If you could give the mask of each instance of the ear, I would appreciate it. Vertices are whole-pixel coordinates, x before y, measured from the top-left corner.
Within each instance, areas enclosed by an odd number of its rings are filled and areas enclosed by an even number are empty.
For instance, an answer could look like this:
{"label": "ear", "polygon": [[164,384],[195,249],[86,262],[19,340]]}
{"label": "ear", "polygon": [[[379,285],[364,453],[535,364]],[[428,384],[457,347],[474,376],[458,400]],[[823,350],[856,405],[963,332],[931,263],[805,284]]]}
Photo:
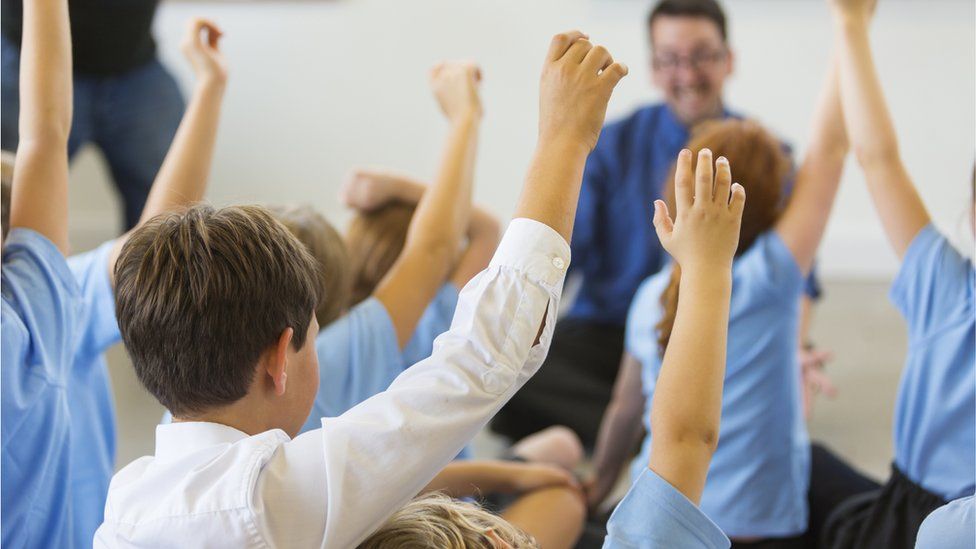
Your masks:
{"label": "ear", "polygon": [[287,352],[294,334],[293,328],[289,327],[282,332],[273,348],[269,349],[265,368],[274,385],[274,390],[276,395],[280,396],[285,393],[287,377],[286,369],[287,365]]}

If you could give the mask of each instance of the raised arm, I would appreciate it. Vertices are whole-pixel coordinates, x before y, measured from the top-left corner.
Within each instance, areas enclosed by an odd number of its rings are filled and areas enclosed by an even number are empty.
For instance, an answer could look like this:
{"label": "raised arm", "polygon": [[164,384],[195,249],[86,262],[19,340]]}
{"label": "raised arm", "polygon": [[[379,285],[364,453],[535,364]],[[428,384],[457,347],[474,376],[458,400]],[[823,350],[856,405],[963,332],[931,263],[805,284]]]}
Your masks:
{"label": "raised arm", "polygon": [[492,493],[521,493],[548,487],[560,486],[575,487],[577,482],[571,473],[557,466],[496,460],[460,460],[449,463],[425,488],[422,493],[437,491],[445,492],[453,498],[476,497]]}
{"label": "raised arm", "polygon": [[640,361],[626,351],[622,358],[611,401],[603,416],[597,438],[593,462],[594,476],[586,484],[587,503],[590,509],[596,509],[607,497],[616,483],[621,471],[627,462],[633,448],[642,432],[641,415],[644,410],[644,403]]}
{"label": "raised arm", "polygon": [[447,277],[468,224],[471,200],[471,190],[481,109],[478,93],[479,70],[471,64],[441,64],[432,71],[432,87],[451,127],[441,167],[433,184],[420,199],[409,228],[403,251],[373,294],[385,307],[394,325],[401,349],[409,341],[422,314]]}
{"label": "raised arm", "polygon": [[[214,23],[198,17],[189,21],[181,49],[193,68],[197,80],[189,104],[162,165],[155,179],[138,225],[160,214],[199,202],[203,197],[209,178],[227,75],[226,64],[217,46],[222,33]],[[110,279],[114,282],[114,264],[123,245],[128,238],[128,233],[117,240],[109,259]]]}
{"label": "raised arm", "polygon": [[544,66],[540,88],[540,121],[538,142],[514,216],[533,219],[549,225],[570,243],[586,157],[595,146],[605,117],[607,104],[614,87],[628,72],[626,65],[615,62],[609,52],[602,46],[593,46],[581,32],[575,31],[556,35],[552,40]]}
{"label": "raised arm", "polygon": [[776,225],[776,231],[792,254],[803,273],[808,274],[811,269],[826,226],[839,184],[849,146],[840,99],[836,63],[832,61],[828,70],[814,115],[808,148],[797,175],[795,187],[785,210]]}
{"label": "raised arm", "polygon": [[68,249],[68,168],[67,145],[72,119],[72,55],[67,0],[25,0],[23,8],[23,27],[20,72],[20,93],[19,140],[11,199],[10,222],[11,228],[21,227],[31,229],[47,237],[65,254]]}
{"label": "raised arm", "polygon": [[[379,170],[360,169],[355,171],[347,180],[340,191],[340,200],[348,206],[366,212],[372,211],[393,202],[401,202],[415,206],[420,201],[427,189],[427,185],[410,177],[395,173]],[[486,268],[498,245],[501,230],[497,218],[483,208],[473,205],[471,211],[465,237],[466,242],[448,278],[457,288],[461,288],[478,273]]]}
{"label": "raised arm", "polygon": [[718,442],[725,364],[731,281],[732,258],[737,245],[745,195],[741,185],[731,185],[730,167],[723,157],[717,161],[713,198],[712,154],[704,148],[699,154],[696,173],[691,172],[691,151],[684,150],[679,154],[675,176],[677,218],[673,223],[662,200],[655,203],[654,224],[662,244],[681,269],[681,290],[673,331],[664,355],[660,374],[656,383],[650,421],[653,437],[648,467],[697,504],[700,500],[712,455]]}
{"label": "raised arm", "polygon": [[897,139],[873,61],[868,34],[869,24],[876,0],[830,0],[835,27],[840,73],[840,88],[846,125],[857,159],[864,172],[868,189],[880,218],[888,239],[897,255],[902,258],[912,240],[930,221],[930,217],[901,160]]}

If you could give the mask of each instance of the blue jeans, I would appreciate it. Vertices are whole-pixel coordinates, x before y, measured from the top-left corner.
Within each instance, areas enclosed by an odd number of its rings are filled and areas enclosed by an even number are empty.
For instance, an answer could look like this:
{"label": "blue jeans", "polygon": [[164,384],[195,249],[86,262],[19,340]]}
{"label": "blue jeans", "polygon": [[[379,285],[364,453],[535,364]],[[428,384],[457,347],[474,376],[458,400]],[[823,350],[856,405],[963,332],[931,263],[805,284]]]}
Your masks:
{"label": "blue jeans", "polygon": [[[118,75],[94,76],[74,73],[73,118],[67,153],[71,158],[84,143],[92,142],[98,146],[108,163],[115,187],[124,203],[125,229],[131,228],[137,223],[155,176],[164,159],[183,114],[185,103],[175,80],[155,58],[145,65]],[[18,139],[19,94],[19,48],[3,37],[0,52],[2,56],[2,95],[0,105],[1,146],[5,150],[16,150]]]}

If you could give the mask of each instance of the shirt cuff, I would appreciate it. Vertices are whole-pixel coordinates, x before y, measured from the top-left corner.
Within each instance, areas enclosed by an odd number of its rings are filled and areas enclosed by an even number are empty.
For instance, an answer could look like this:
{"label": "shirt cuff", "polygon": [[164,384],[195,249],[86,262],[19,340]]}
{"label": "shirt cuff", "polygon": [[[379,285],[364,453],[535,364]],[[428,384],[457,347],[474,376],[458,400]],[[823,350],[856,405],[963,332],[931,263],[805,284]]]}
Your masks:
{"label": "shirt cuff", "polygon": [[525,272],[531,278],[537,280],[550,289],[558,287],[564,279],[570,263],[570,246],[560,234],[546,224],[527,218],[516,218],[511,221],[491,261],[490,266],[499,267],[506,267]]}

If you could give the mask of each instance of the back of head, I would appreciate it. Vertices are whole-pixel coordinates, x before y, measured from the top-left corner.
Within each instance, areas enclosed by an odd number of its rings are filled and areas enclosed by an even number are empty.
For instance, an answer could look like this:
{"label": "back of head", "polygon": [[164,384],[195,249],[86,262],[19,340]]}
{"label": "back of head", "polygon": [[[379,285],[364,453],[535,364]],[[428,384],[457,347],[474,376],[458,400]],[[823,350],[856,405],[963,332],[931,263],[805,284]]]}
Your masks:
{"label": "back of head", "polygon": [[349,250],[352,275],[352,304],[358,303],[369,297],[396,261],[404,247],[409,226],[416,206],[399,202],[394,202],[374,211],[358,213],[351,222],[346,234],[346,240]]}
{"label": "back of head", "polygon": [[499,546],[497,542],[502,541],[517,549],[539,547],[532,538],[500,517],[491,513],[472,503],[458,501],[440,494],[430,494],[413,500],[396,513],[378,530],[359,545],[360,549],[494,549]]}
{"label": "back of head", "polygon": [[662,16],[679,17],[699,17],[709,19],[717,26],[724,41],[728,41],[727,19],[723,9],[716,0],[660,0],[652,8],[647,19],[647,24],[649,29],[657,18]]}
{"label": "back of head", "polygon": [[[783,185],[791,169],[791,164],[780,142],[769,132],[756,122],[745,120],[727,119],[718,121],[709,121],[696,126],[686,147],[697,157],[698,151],[707,148],[711,150],[714,158],[725,155],[731,167],[733,181],[738,182],[745,188],[746,196],[736,257],[748,250],[760,235],[773,228],[782,210]],[[661,297],[663,312],[661,320],[657,326],[659,349],[662,356],[669,340],[677,308],[680,270],[676,264],[672,270],[670,283]],[[675,212],[674,177],[673,169],[665,189],[665,199],[671,212]]]}
{"label": "back of head", "polygon": [[339,232],[322,216],[308,205],[271,207],[272,213],[298,240],[302,242],[318,263],[318,274],[319,302],[316,308],[316,317],[320,327],[324,328],[338,318],[349,305],[351,282],[351,272],[349,266],[349,254],[346,245]]}
{"label": "back of head", "polygon": [[275,345],[286,328],[293,328],[292,347],[302,349],[317,301],[316,263],[308,252],[266,209],[256,206],[238,206],[219,209],[200,204],[186,211],[158,216],[134,231],[122,249],[115,268],[116,308],[121,334],[142,384],[177,417],[189,418],[235,402],[248,394],[260,355]]}

